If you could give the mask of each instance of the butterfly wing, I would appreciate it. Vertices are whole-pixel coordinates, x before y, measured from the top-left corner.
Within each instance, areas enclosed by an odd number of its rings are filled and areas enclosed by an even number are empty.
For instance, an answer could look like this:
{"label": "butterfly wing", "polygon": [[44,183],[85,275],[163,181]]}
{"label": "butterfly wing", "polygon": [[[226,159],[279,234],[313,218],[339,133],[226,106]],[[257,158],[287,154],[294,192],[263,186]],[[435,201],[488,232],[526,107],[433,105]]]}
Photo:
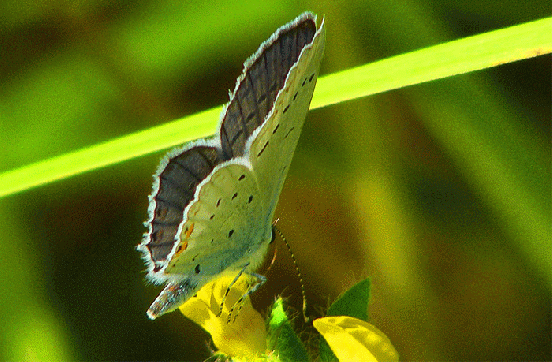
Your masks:
{"label": "butterfly wing", "polygon": [[[320,64],[323,55],[325,40],[325,31],[323,22],[311,42],[303,47],[298,60],[291,68],[284,84],[276,99],[275,104],[262,126],[257,129],[250,137],[248,141],[249,149],[248,156],[252,166],[258,176],[260,187],[263,191],[267,213],[266,218],[267,222],[271,222],[276,205],[292,159],[310,103],[319,72]],[[291,44],[282,44],[281,49],[295,49]],[[294,39],[288,39],[292,43]]]}
{"label": "butterfly wing", "polygon": [[263,212],[262,198],[255,175],[251,170],[246,158],[239,158],[217,165],[212,173],[200,183],[195,198],[185,210],[185,219],[181,227],[179,245],[169,257],[170,261],[164,273],[175,276],[184,275],[194,275],[204,278],[210,278],[228,270],[240,270],[246,263],[256,264],[254,259],[260,263],[264,256],[262,245],[267,245],[270,238],[270,226],[259,224],[259,217]]}
{"label": "butterfly wing", "polygon": [[259,224],[259,215],[263,214],[262,199],[256,178],[246,159],[242,157],[217,165],[213,170],[197,187],[194,199],[189,203],[184,212],[184,219],[177,232],[177,239],[172,250],[167,257],[168,263],[161,273],[169,281],[167,285],[148,310],[148,316],[152,319],[173,310],[190,298],[204,285],[226,271],[240,270],[246,266],[254,269],[263,261],[271,236],[270,225]]}
{"label": "butterfly wing", "polygon": [[175,243],[179,238],[180,230],[184,215],[184,210],[194,198],[197,187],[213,170],[217,164],[221,163],[220,152],[215,143],[211,142],[195,142],[183,148],[174,150],[163,159],[156,173],[152,193],[150,197],[149,220],[145,223],[149,230],[138,247],[143,254],[143,258],[148,265],[148,277],[154,282],[163,282],[167,280],[164,271],[170,259],[169,254],[174,253]]}
{"label": "butterfly wing", "polygon": [[293,21],[280,28],[266,41],[259,48],[244,64],[244,72],[238,79],[234,90],[230,97],[230,102],[224,109],[219,131],[223,153],[228,158],[244,155],[249,149],[246,144],[250,137],[259,127],[265,123],[267,117],[274,107],[276,98],[284,86],[290,70],[296,63],[304,48],[312,43],[316,33],[316,17],[310,13],[304,13]]}

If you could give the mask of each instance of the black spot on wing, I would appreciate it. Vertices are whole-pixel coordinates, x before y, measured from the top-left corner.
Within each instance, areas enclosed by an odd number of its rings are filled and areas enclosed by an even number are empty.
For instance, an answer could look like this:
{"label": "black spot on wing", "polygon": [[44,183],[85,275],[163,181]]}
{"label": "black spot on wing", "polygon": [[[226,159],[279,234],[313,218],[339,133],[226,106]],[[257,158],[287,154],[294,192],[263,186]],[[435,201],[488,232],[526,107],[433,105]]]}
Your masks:
{"label": "black spot on wing", "polygon": [[260,157],[267,147],[269,143],[269,141],[267,141],[264,145],[262,149],[261,149],[257,155],[257,157]]}
{"label": "black spot on wing", "polygon": [[291,127],[287,133],[284,137],[285,140],[289,135],[295,128],[296,127]]}

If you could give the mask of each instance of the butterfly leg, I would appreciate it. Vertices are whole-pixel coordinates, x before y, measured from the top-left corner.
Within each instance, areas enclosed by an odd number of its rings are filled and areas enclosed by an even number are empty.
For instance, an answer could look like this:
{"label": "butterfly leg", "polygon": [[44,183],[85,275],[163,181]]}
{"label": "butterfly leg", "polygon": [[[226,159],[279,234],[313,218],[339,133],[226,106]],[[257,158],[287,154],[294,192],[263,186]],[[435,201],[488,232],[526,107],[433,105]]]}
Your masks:
{"label": "butterfly leg", "polygon": [[[257,279],[257,283],[252,287],[248,288],[245,294],[242,295],[234,304],[230,310],[228,316],[227,323],[230,323],[232,318],[232,321],[236,319],[241,309],[246,298],[257,290],[261,286],[267,281],[266,277],[262,275],[254,273],[249,274]],[[235,310],[235,314],[233,320],[232,317]]]}
{"label": "butterfly leg", "polygon": [[240,271],[236,277],[234,279],[228,286],[222,299],[220,305],[219,309],[219,313],[217,315],[218,318],[222,313],[223,309],[223,306],[232,286],[236,283],[239,278],[243,273],[250,263],[247,263]]}

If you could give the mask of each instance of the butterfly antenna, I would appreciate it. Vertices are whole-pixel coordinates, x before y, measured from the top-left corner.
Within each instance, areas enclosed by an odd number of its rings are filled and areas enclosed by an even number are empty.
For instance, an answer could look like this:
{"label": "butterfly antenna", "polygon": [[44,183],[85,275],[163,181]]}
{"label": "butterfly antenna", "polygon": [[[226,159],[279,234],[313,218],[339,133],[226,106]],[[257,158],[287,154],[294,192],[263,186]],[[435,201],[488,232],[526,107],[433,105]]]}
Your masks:
{"label": "butterfly antenna", "polygon": [[293,252],[289,244],[283,234],[276,226],[276,221],[273,224],[273,229],[277,232],[284,242],[290,254],[292,259],[300,282],[303,302],[302,309],[304,319],[305,323],[309,323],[309,319],[307,316],[307,307],[305,287],[304,288],[303,278]]}

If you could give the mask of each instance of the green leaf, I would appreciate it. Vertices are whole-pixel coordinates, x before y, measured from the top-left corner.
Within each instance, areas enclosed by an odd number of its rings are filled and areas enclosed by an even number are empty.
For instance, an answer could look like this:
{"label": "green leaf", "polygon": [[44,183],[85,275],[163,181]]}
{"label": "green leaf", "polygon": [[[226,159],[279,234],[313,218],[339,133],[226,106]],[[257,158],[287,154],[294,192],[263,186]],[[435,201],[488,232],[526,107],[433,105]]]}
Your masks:
{"label": "green leaf", "polygon": [[[343,294],[332,304],[327,312],[326,316],[350,316],[364,321],[368,321],[368,305],[370,297],[370,279],[368,278],[355,285]],[[320,338],[319,351],[320,361],[338,361],[328,344],[324,338]]]}
{"label": "green leaf", "polygon": [[370,278],[368,278],[355,285],[339,297],[330,307],[327,313],[327,316],[350,316],[364,321],[368,321],[368,305],[370,297]]}
{"label": "green leaf", "polygon": [[282,361],[305,361],[309,360],[307,351],[300,339],[294,331],[284,310],[283,305],[283,301],[280,297],[275,303],[272,309],[271,316],[269,320],[269,328],[268,349],[276,352]]}

